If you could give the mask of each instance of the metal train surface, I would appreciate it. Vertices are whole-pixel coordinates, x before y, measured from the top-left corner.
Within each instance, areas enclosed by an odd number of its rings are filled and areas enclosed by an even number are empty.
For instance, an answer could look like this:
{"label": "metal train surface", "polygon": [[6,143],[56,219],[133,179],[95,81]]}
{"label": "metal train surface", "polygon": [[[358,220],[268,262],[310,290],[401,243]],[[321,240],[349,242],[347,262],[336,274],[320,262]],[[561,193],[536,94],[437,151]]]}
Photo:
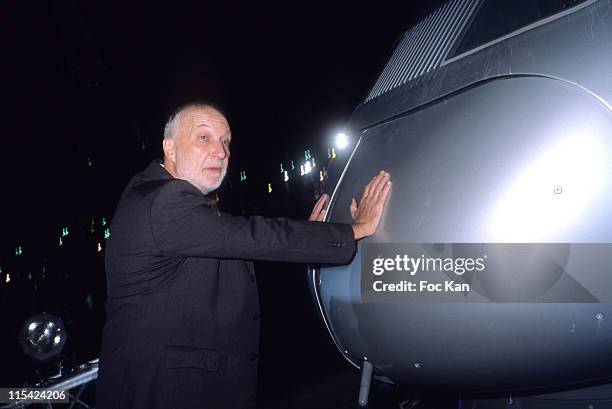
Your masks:
{"label": "metal train surface", "polygon": [[[365,100],[355,109],[347,128],[354,144],[339,158],[327,220],[350,223],[349,202],[380,168],[390,171],[394,184],[377,234],[359,242],[359,252],[350,265],[309,271],[314,298],[332,338],[345,358],[358,368],[370,361],[376,375],[401,385],[425,385],[477,391],[539,390],[612,378],[612,252],[605,246],[612,242],[612,5],[610,1],[508,1],[451,0],[405,33]],[[452,256],[457,243],[561,243],[563,257],[574,261],[542,284],[544,272],[534,267],[524,273],[510,298],[498,296],[507,282],[479,283],[478,295],[439,294],[435,300],[407,295],[395,302],[370,302],[363,299],[362,248],[373,243],[423,244],[423,249]],[[515,268],[509,258],[506,270]]]}

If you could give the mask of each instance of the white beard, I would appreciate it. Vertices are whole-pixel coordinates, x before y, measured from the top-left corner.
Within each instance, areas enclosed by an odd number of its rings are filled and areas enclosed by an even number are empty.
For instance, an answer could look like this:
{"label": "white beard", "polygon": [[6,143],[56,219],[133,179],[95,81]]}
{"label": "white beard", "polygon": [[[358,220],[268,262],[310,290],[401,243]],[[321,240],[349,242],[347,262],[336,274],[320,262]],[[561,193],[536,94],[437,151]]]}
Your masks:
{"label": "white beard", "polygon": [[225,177],[227,172],[227,168],[223,168],[221,173],[219,177],[218,182],[213,185],[204,186],[197,188],[205,195],[219,188],[223,181]]}

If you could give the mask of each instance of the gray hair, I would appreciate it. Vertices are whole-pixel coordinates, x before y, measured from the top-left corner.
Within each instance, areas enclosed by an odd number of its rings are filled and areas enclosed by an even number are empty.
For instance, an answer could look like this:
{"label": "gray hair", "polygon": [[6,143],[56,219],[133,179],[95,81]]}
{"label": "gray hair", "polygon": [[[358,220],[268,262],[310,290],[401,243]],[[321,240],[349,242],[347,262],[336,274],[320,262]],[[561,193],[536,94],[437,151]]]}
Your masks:
{"label": "gray hair", "polygon": [[226,116],[223,110],[213,103],[200,101],[196,101],[194,102],[190,102],[182,105],[173,112],[169,117],[164,127],[164,139],[168,139],[172,137],[176,131],[177,128],[180,121],[181,114],[186,110],[192,108],[209,108],[214,110],[220,113],[221,115]]}

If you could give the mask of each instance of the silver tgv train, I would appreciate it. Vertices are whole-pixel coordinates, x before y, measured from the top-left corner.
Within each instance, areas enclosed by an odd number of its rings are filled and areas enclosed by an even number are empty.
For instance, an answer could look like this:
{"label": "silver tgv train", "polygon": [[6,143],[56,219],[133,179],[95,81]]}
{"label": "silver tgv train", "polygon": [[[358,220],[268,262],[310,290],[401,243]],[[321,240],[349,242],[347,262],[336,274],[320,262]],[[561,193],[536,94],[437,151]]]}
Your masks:
{"label": "silver tgv train", "polygon": [[[336,174],[330,171],[332,197],[327,216],[330,221],[351,222],[348,209],[351,198],[360,196],[360,189],[380,168],[390,171],[394,183],[377,234],[359,242],[359,251],[350,265],[321,267],[308,272],[315,305],[341,354],[356,368],[372,367],[376,378],[400,385],[443,387],[455,390],[490,391],[546,390],[553,387],[576,386],[586,382],[603,382],[612,377],[612,288],[612,226],[612,8],[611,0],[451,0],[409,29],[399,41],[367,96],[352,114],[346,129],[353,143],[336,162]],[[365,296],[363,254],[366,245],[419,245],[425,254],[457,255],[456,243],[480,243],[483,248],[502,243],[557,243],[564,259],[556,273],[541,271],[537,263],[519,267],[516,259],[506,259],[507,278],[471,276],[471,285],[479,291],[416,296],[408,293],[377,301]]]}

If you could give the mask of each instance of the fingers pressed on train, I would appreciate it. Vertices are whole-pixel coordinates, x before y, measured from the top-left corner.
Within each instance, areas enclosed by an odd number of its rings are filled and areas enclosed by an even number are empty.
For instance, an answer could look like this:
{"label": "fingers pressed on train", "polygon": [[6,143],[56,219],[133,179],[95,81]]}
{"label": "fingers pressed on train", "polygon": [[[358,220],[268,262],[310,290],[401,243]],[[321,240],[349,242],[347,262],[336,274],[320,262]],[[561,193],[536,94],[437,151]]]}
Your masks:
{"label": "fingers pressed on train", "polygon": [[358,208],[356,199],[353,197],[350,204],[349,209],[351,216],[353,220],[355,219]]}
{"label": "fingers pressed on train", "polygon": [[380,173],[376,184],[371,191],[371,194],[375,196],[379,196],[385,186],[390,179],[390,177],[389,173],[385,172],[381,176]]}
{"label": "fingers pressed on train", "polygon": [[392,185],[392,182],[389,180],[387,180],[384,185],[380,193],[380,205],[383,206],[384,206],[384,204],[388,195]]}
{"label": "fingers pressed on train", "polygon": [[326,205],[328,201],[328,196],[327,194],[323,194],[319,199],[316,204],[315,209],[318,211],[316,212],[320,212],[325,209]]}
{"label": "fingers pressed on train", "polygon": [[376,175],[375,175],[365,187],[363,193],[362,198],[368,197],[372,194],[372,190],[377,183],[384,174],[384,170],[382,170]]}

